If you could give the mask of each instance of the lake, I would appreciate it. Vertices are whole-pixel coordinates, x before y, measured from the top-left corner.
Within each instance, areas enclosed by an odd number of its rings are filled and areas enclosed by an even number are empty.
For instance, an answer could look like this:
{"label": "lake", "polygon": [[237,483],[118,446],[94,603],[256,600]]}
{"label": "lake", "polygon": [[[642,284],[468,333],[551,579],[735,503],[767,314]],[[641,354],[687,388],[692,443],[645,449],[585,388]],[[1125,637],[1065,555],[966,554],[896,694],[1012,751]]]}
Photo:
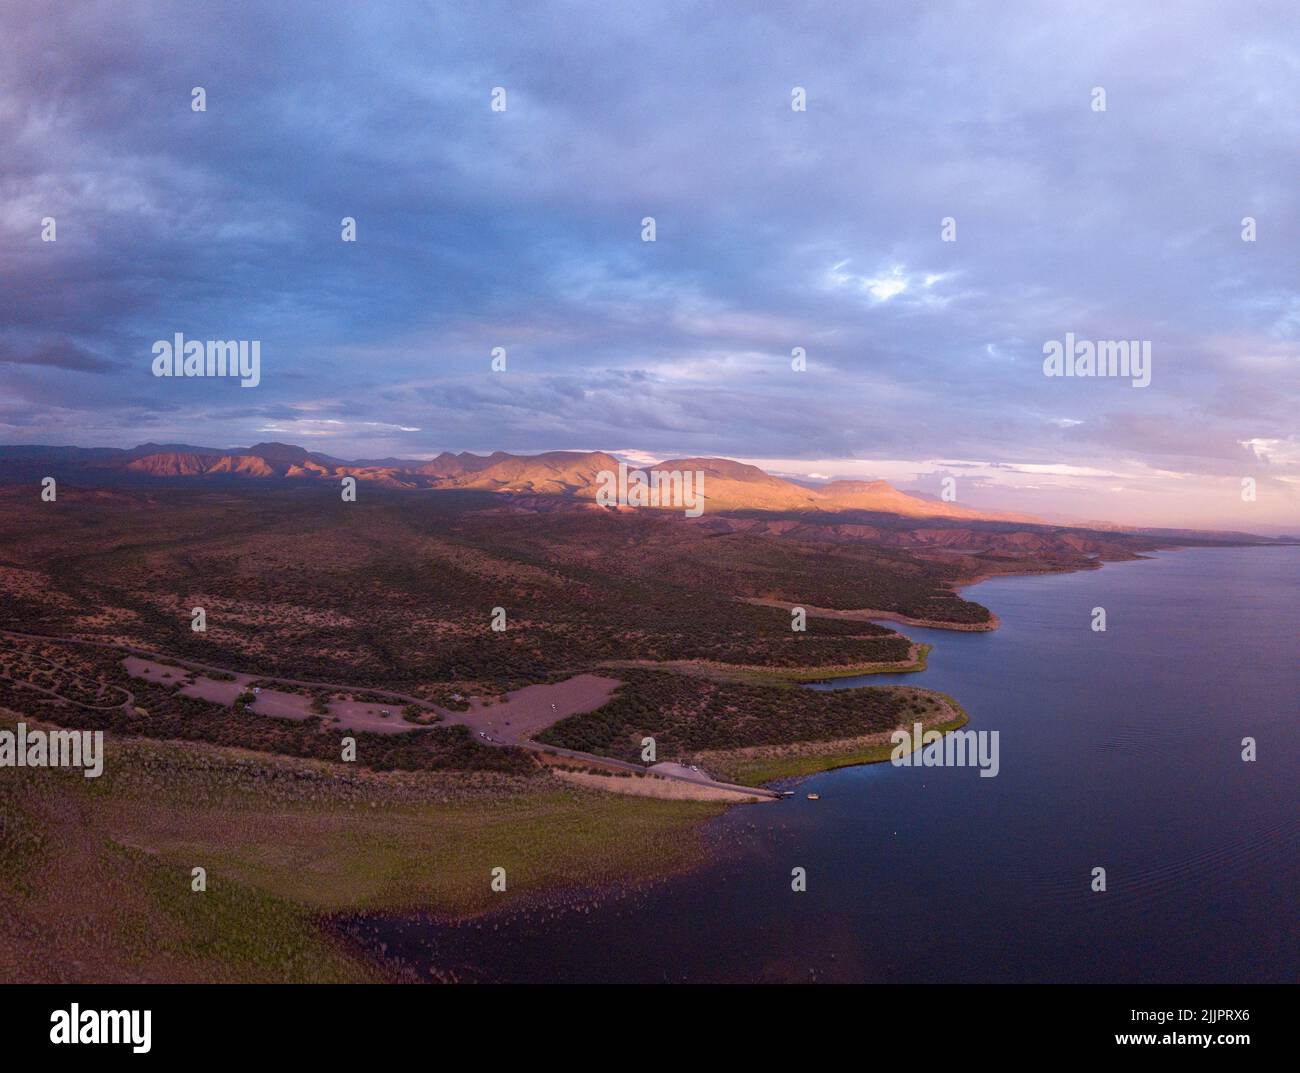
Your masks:
{"label": "lake", "polygon": [[[1296,726],[1300,693],[1300,548],[1196,548],[1070,574],[993,579],[965,590],[1000,616],[1002,628],[986,634],[896,627],[933,647],[926,672],[835,682],[830,689],[899,681],[943,690],[958,699],[972,716],[968,729],[999,732],[1000,774],[985,779],[973,768],[896,768],[888,764],[843,769],[799,780],[797,797],[776,804],[739,806],[712,823],[718,858],[704,868],[584,911],[560,910],[453,928],[416,918],[380,921],[375,941],[415,966],[448,965],[462,978],[524,981],[1197,982],[1294,981],[1300,964],[1300,727]],[[807,892],[790,890],[794,867],[807,869]],[[1106,868],[1107,891],[1091,890],[1093,867]],[[1257,761],[1242,761],[1242,738],[1257,740]],[[1091,630],[1093,607],[1106,610],[1107,632]]]}

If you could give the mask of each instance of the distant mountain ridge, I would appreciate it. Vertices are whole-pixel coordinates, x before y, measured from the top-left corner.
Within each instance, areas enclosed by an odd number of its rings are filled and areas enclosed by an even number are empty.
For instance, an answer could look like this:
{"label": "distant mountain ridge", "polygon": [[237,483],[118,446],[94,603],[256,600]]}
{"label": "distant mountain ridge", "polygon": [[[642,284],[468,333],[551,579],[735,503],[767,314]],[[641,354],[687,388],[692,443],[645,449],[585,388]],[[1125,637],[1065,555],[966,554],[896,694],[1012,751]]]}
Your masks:
{"label": "distant mountain ridge", "polygon": [[[389,488],[419,490],[469,490],[502,493],[504,510],[595,509],[601,471],[616,471],[621,460],[608,452],[553,451],[536,454],[445,452],[429,460],[389,458],[346,460],[275,441],[234,448],[148,443],[125,449],[37,445],[0,445],[0,481],[26,481],[49,476],[88,483],[159,481],[202,484],[206,480],[338,480],[347,475]],[[1139,536],[1172,545],[1187,541],[1235,543],[1297,543],[1297,537],[1263,537],[1250,533],[1118,525],[1114,523],[1045,518],[958,506],[921,491],[902,491],[883,480],[835,480],[820,484],[774,476],[755,466],[726,458],[692,457],[666,460],[649,466],[626,463],[630,469],[703,472],[706,511],[731,513],[730,525],[776,532],[814,526],[823,538],[890,540],[886,515],[942,527],[984,523],[1002,531],[1007,525],[1090,533],[1104,542],[1107,533]],[[961,539],[956,532],[935,530],[925,538],[939,545]],[[1086,550],[1095,554],[1103,545],[1093,544]]]}
{"label": "distant mountain ridge", "polygon": [[[128,449],[23,446],[0,447],[0,470],[37,464],[88,472],[110,470],[148,478],[186,480],[218,476],[264,479],[340,479],[346,475],[392,488],[481,490],[526,497],[563,497],[593,501],[601,484],[600,473],[617,471],[620,460],[608,452],[555,451],[523,456],[500,451],[485,455],[445,452],[428,461],[388,458],[347,461],[290,444],[267,442],[244,448],[219,449],[182,444],[144,444]],[[818,487],[776,477],[755,466],[723,458],[695,457],[673,459],[632,469],[703,472],[706,509],[736,511],[870,511],[913,517],[1008,521],[1040,524],[1033,516],[979,510],[906,494],[884,481],[834,481]]]}

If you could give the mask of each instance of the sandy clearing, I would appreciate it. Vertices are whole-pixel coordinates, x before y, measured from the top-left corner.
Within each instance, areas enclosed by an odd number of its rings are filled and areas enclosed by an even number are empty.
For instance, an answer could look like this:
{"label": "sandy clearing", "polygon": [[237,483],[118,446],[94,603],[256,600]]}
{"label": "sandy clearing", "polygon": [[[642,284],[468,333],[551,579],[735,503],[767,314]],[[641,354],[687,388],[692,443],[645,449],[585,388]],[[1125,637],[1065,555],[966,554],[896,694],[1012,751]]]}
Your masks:
{"label": "sandy clearing", "polygon": [[[328,704],[329,716],[319,716],[329,726],[343,729],[381,733],[401,733],[419,728],[401,718],[401,705],[335,699]],[[318,715],[310,710],[311,698],[306,695],[263,688],[249,708],[256,714],[303,721]],[[230,706],[256,677],[248,674],[236,674],[231,681],[213,679],[194,671],[193,683],[182,686],[180,692],[184,695]],[[163,684],[185,681],[189,674],[185,669],[153,662],[129,655],[124,661],[129,673],[136,677]]]}
{"label": "sandy clearing", "polygon": [[673,800],[744,802],[770,801],[774,798],[674,778],[609,776],[552,769],[556,777],[589,788],[599,789],[632,796],[642,796]]}
{"label": "sandy clearing", "polygon": [[[479,698],[471,698],[467,712],[439,711],[443,718],[437,725],[464,725],[494,744],[521,745],[560,719],[599,708],[608,701],[621,682],[616,678],[582,673],[562,682],[526,686],[487,705]],[[183,682],[181,694],[229,706],[256,680],[267,680],[265,676],[234,672],[231,680],[213,679],[196,670],[164,664],[133,655],[123,661],[130,675],[161,684]],[[330,700],[326,723],[337,728],[384,733],[401,733],[421,728],[401,718],[401,701],[377,703],[352,700]],[[298,720],[311,719],[310,696],[264,687],[250,708],[254,713]]]}
{"label": "sandy clearing", "polygon": [[229,706],[233,704],[235,699],[246,687],[250,677],[246,675],[237,675],[230,681],[211,679],[182,667],[162,664],[134,656],[128,656],[123,660],[127,670],[134,677],[169,686],[179,682],[186,682],[194,674],[194,683],[183,685],[180,691],[183,695],[202,699]]}
{"label": "sandy clearing", "polygon": [[478,732],[486,732],[493,741],[509,744],[517,744],[527,741],[562,718],[591,711],[605,705],[621,683],[618,679],[592,674],[582,674],[558,683],[526,686],[489,705],[484,705],[479,698],[471,698],[469,711],[447,713],[446,722],[463,723]]}
{"label": "sandy clearing", "polygon": [[662,775],[667,775],[680,779],[703,783],[707,783],[715,781],[707,772],[680,763],[665,761],[650,766],[649,770]]}
{"label": "sandy clearing", "polygon": [[[382,733],[400,733],[420,728],[402,719],[400,706],[392,703],[384,704],[351,700],[334,700],[327,703],[330,715],[321,717],[326,724],[344,729]],[[250,708],[254,713],[299,720],[304,720],[317,714],[310,710],[310,698],[300,694],[288,693],[264,688]]]}

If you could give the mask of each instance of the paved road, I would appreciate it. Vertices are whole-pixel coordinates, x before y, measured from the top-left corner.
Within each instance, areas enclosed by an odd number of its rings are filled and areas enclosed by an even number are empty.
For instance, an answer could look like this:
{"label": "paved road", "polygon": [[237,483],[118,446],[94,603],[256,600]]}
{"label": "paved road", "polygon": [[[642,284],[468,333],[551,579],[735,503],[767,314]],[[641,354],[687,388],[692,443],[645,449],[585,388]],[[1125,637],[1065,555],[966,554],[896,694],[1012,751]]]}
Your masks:
{"label": "paved road", "polygon": [[[389,690],[347,684],[302,680],[238,671],[116,643],[29,633],[0,629],[0,635],[34,641],[82,645],[120,652],[146,659],[229,675],[295,686],[370,694],[402,701],[438,713],[445,723],[464,725],[477,732],[477,727],[470,719],[471,714],[443,709],[421,698]],[[761,797],[781,798],[781,794],[761,787],[749,787],[710,779],[697,772],[652,771],[641,765],[587,753],[542,744],[530,739],[519,741],[513,745],[478,735],[477,740],[492,747],[517,747],[540,753],[546,753],[636,772],[654,777],[674,779],[724,790],[739,791]]]}

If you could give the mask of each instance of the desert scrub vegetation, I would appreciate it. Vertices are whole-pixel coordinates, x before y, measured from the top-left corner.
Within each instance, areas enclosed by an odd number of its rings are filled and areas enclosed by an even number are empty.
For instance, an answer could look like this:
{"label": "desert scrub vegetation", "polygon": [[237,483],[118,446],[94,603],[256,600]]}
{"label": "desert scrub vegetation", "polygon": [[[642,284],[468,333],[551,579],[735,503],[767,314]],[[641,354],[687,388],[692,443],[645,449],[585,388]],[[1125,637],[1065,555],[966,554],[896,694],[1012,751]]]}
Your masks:
{"label": "desert scrub vegetation", "polygon": [[[476,741],[466,726],[423,727],[400,735],[330,729],[318,718],[297,721],[257,714],[238,705],[234,708],[182,694],[180,681],[162,683],[130,678],[113,655],[96,652],[86,659],[99,660],[99,673],[129,681],[136,701],[132,706],[106,710],[69,702],[35,708],[35,694],[0,678],[0,707],[21,713],[39,714],[69,728],[109,731],[128,736],[200,742],[335,762],[341,767],[341,738],[346,735],[357,740],[356,764],[376,770],[449,770],[527,773],[536,763],[526,751],[509,747],[488,746]],[[252,700],[252,694],[244,694],[241,703]]]}
{"label": "desert scrub vegetation", "polygon": [[[245,672],[423,693],[456,683],[455,692],[492,692],[552,680],[630,655],[653,661],[702,660],[738,665],[825,666],[897,661],[906,640],[872,623],[820,620],[793,636],[787,611],[745,603],[749,598],[770,598],[831,608],[871,608],[940,621],[984,622],[989,612],[951,592],[964,571],[997,565],[950,554],[941,562],[904,549],[798,539],[805,517],[793,515],[784,536],[745,531],[716,532],[651,512],[622,515],[588,511],[520,515],[477,512],[502,500],[489,495],[391,494],[376,488],[345,519],[302,490],[263,486],[254,491],[226,488],[219,493],[158,487],[144,512],[128,492],[111,501],[79,504],[75,526],[51,533],[34,511],[20,511],[0,529],[0,553],[11,555],[15,603],[0,600],[0,625],[118,640],[160,653]],[[191,631],[189,610],[200,599],[210,604],[207,633]],[[487,629],[493,606],[508,610],[506,633]],[[29,591],[37,574],[51,595],[42,603]]]}
{"label": "desert scrub vegetation", "polygon": [[[47,839],[39,820],[25,804],[12,777],[0,778],[0,891],[11,894],[30,894],[32,889],[27,877],[44,854]],[[0,728],[13,729],[13,721],[0,719]]]}
{"label": "desert scrub vegetation", "polygon": [[[717,777],[749,785],[760,785],[781,779],[803,776],[842,767],[884,762],[890,759],[894,749],[885,731],[856,738],[818,742],[802,742],[785,745],[699,753],[695,759]],[[926,731],[934,730],[943,733],[958,729],[967,723],[967,714],[944,707],[913,712],[911,718],[922,723]]]}
{"label": "desert scrub vegetation", "polygon": [[655,737],[659,759],[683,758],[699,751],[851,738],[893,729],[913,718],[939,711],[939,702],[927,691],[903,687],[871,687],[826,691],[721,681],[629,667],[618,672],[625,682],[607,704],[591,712],[567,717],[538,735],[538,740],[549,745],[639,762],[643,736]]}

